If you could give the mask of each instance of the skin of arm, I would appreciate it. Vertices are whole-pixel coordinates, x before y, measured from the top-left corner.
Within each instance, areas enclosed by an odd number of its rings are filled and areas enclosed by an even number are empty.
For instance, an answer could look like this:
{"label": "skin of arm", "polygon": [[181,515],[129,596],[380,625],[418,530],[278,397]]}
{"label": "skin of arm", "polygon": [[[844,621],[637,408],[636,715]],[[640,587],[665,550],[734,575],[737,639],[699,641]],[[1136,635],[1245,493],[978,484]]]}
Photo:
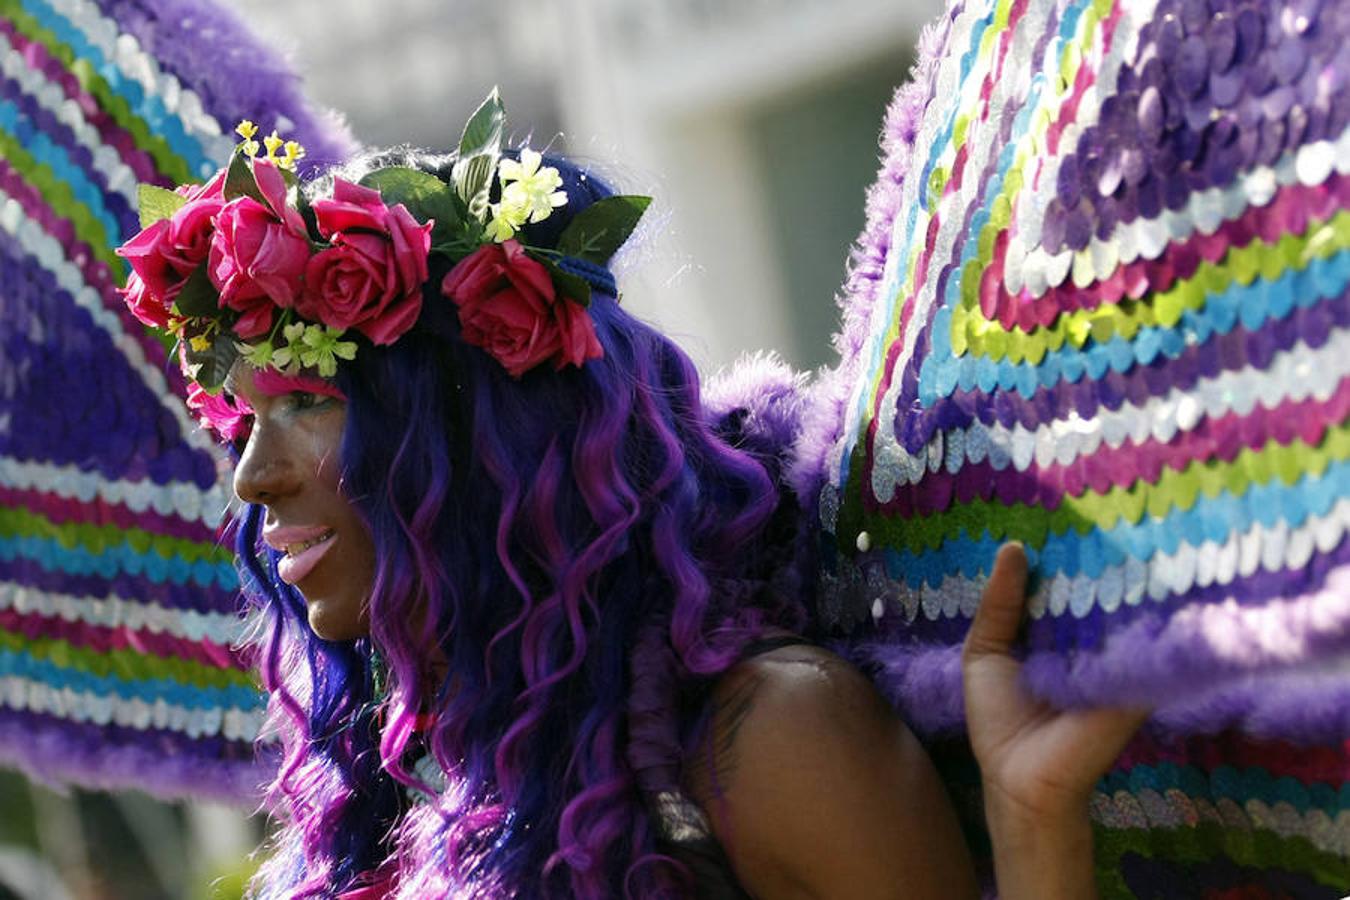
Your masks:
{"label": "skin of arm", "polygon": [[[688,789],[704,810],[743,887],[760,900],[955,900],[978,897],[976,877],[950,801],[926,752],[867,678],[846,662],[821,648],[798,644],[744,661],[723,677],[715,689],[705,757],[687,768]],[[1007,545],[1000,552],[962,652],[966,708],[972,746],[980,763],[1000,900],[1087,900],[1095,896],[1088,802],[1091,791],[1147,715],[1135,710],[1056,711],[1032,698],[1021,685],[1021,664],[1011,653],[1025,606],[1026,562],[1021,546]]]}
{"label": "skin of arm", "polygon": [[850,900],[960,900],[979,896],[972,865],[949,799],[925,750],[865,677],[848,663],[819,647],[800,645],[778,649],[740,664],[717,684],[706,759],[688,768],[689,789],[705,811],[745,890],[763,900],[805,900],[811,898]]}

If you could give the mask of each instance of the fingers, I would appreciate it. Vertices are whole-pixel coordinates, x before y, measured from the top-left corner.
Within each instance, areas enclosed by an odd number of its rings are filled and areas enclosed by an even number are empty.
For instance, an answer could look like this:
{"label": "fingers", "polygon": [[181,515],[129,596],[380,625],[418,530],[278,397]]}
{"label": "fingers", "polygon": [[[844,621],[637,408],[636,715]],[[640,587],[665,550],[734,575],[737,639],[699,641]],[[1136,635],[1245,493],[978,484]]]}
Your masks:
{"label": "fingers", "polygon": [[1021,543],[1006,543],[999,549],[992,572],[983,592],[980,604],[965,640],[963,655],[967,659],[983,655],[999,655],[1007,653],[1016,637],[1024,612],[1027,574],[1027,559]]}

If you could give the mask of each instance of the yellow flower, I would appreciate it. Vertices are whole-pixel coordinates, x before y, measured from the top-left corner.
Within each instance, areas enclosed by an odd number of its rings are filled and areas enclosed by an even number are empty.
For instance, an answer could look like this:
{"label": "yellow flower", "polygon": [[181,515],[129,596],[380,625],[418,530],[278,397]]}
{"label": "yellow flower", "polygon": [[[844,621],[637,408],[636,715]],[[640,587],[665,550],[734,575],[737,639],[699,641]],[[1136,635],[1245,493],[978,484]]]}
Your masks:
{"label": "yellow flower", "polygon": [[284,156],[278,161],[278,165],[285,169],[293,171],[298,160],[304,158],[306,153],[302,145],[295,141],[287,141],[284,146]]}
{"label": "yellow flower", "polygon": [[279,137],[275,128],[270,135],[264,138],[263,142],[266,148],[267,156],[268,159],[275,159],[277,151],[281,149],[284,143],[283,139]]}
{"label": "yellow flower", "polygon": [[259,369],[266,368],[272,364],[273,352],[274,348],[269,339],[253,344],[236,342],[235,347],[238,353],[252,366]]}
{"label": "yellow flower", "polygon": [[189,343],[192,350],[196,352],[205,352],[211,349],[212,344],[210,340],[203,335],[195,335],[190,338]]}
{"label": "yellow flower", "polygon": [[317,368],[321,377],[332,377],[337,372],[337,359],[353,360],[358,346],[354,342],[340,341],[339,338],[345,333],[342,329],[317,325],[309,325],[303,333],[298,350],[301,363],[306,367]]}
{"label": "yellow flower", "polygon": [[286,345],[275,348],[270,358],[271,365],[287,374],[298,374],[300,367],[299,349],[307,326],[302,322],[296,322],[284,326],[282,330]]}
{"label": "yellow flower", "polygon": [[244,139],[239,146],[247,157],[252,158],[257,155],[259,148],[258,142],[253,139],[258,130],[257,125],[249,120],[242,120],[234,131]]}

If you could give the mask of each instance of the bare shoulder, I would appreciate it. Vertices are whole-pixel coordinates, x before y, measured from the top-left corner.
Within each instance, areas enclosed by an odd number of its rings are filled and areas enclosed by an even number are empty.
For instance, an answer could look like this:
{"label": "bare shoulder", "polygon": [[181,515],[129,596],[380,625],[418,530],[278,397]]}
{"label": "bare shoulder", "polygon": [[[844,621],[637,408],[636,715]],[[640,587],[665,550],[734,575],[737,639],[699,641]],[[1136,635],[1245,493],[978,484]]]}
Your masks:
{"label": "bare shoulder", "polygon": [[723,792],[732,784],[742,759],[749,757],[759,768],[776,758],[804,763],[803,755],[820,754],[831,756],[854,745],[865,746],[895,723],[892,713],[868,679],[851,664],[820,646],[803,644],[779,648],[740,663],[723,676],[714,689],[707,745],[688,771],[697,794]]}
{"label": "bare shoulder", "polygon": [[690,790],[704,808],[744,885],[758,897],[960,897],[975,894],[969,861],[949,803],[925,751],[861,671],[826,649],[810,645],[791,645],[751,658],[729,671],[715,687],[707,739],[688,773]]}

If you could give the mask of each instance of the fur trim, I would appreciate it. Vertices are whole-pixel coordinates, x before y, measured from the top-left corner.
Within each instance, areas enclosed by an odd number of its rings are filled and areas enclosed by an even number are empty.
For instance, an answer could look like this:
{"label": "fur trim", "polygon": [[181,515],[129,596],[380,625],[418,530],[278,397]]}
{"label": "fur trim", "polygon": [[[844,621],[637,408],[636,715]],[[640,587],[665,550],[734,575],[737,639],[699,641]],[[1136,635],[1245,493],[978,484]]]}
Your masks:
{"label": "fur trim", "polygon": [[837,301],[842,311],[841,329],[832,342],[841,359],[835,369],[823,371],[808,392],[802,418],[802,433],[786,477],[805,508],[813,510],[826,479],[826,463],[830,450],[841,437],[845,407],[861,367],[860,351],[868,333],[871,315],[879,294],[894,223],[909,170],[912,150],[946,44],[953,11],[925,28],[917,44],[917,60],[911,72],[911,80],[896,91],[885,118],[881,137],[882,165],[866,196],[866,223],[850,254],[847,277]]}
{"label": "fur trim", "polygon": [[[1350,574],[1338,569],[1317,593],[1265,604],[1259,616],[1233,602],[1187,607],[1166,620],[1145,616],[1111,636],[1099,653],[1074,655],[1057,652],[1035,653],[1026,660],[1023,676],[1031,692],[1060,708],[1081,707],[1109,696],[1115,703],[1157,707],[1154,722],[1164,732],[1182,735],[1238,728],[1254,736],[1313,742],[1350,740]],[[959,645],[917,644],[895,635],[883,636],[840,651],[873,674],[881,691],[921,735],[949,735],[964,728]],[[1321,659],[1315,666],[1288,668],[1292,660]]]}
{"label": "fur trim", "polygon": [[59,792],[70,784],[105,790],[138,789],[166,801],[192,797],[255,809],[264,792],[263,787],[275,775],[276,759],[255,757],[244,747],[242,758],[203,757],[203,742],[183,738],[180,748],[167,748],[178,741],[168,734],[161,743],[155,732],[129,732],[126,741],[115,741],[105,727],[59,720],[37,714],[9,711],[0,718],[0,762]]}
{"label": "fur trim", "polygon": [[782,458],[788,454],[800,432],[804,400],[805,375],[794,371],[773,353],[747,354],[707,380],[702,389],[704,407],[715,430],[733,432],[748,449]]}

